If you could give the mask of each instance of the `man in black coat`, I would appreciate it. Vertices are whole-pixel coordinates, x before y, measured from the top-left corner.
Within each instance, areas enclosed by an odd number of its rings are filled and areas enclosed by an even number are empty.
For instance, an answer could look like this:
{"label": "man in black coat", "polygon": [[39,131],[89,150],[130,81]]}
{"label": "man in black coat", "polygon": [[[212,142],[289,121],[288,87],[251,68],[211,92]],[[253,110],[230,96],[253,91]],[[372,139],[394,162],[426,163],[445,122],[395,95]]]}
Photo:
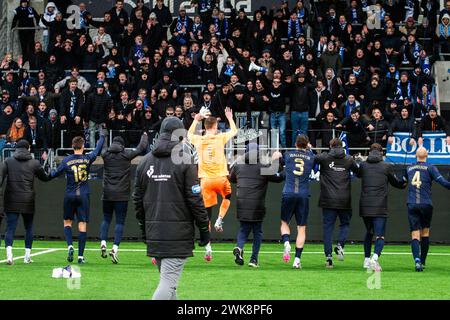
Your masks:
{"label": "man in black coat", "polygon": [[148,134],[144,132],[137,148],[131,151],[125,150],[123,137],[118,136],[114,137],[113,141],[109,148],[105,142],[101,155],[104,161],[103,194],[103,211],[104,217],[102,222],[100,235],[101,243],[101,256],[106,259],[106,241],[108,237],[108,232],[114,211],[116,215],[116,224],[114,234],[114,244],[109,254],[113,263],[118,264],[118,250],[122,236],[127,212],[130,188],[131,161],[147,149],[148,143]]}
{"label": "man in black coat", "polygon": [[350,222],[352,214],[351,207],[351,182],[350,171],[356,174],[358,171],[358,166],[351,156],[347,155],[343,147],[342,141],[337,138],[330,140],[330,151],[322,153],[316,156],[316,161],[320,166],[320,183],[321,189],[319,201],[319,205],[323,210],[324,251],[326,258],[326,268],[333,268],[332,253],[332,237],[335,224],[337,217],[339,217],[340,223],[340,231],[337,245],[334,250],[337,255],[339,260],[343,260],[344,256],[344,246],[348,235]]}
{"label": "man in black coat", "polygon": [[76,78],[69,79],[69,87],[65,89],[61,92],[61,96],[59,100],[60,104],[59,111],[61,116],[60,121],[63,130],[67,130],[68,134],[65,145],[69,146],[73,137],[78,136],[83,136],[83,124],[81,119],[83,114],[84,104],[84,96],[82,91],[76,87],[78,82]]}
{"label": "man in black coat", "polygon": [[98,80],[96,87],[96,92],[91,93],[88,97],[86,101],[85,107],[85,111],[89,124],[90,141],[89,145],[94,148],[96,141],[95,134],[100,125],[105,124],[109,113],[112,108],[112,100],[110,96],[106,94],[105,89],[104,82]]}
{"label": "man in black coat", "polygon": [[[378,272],[382,270],[378,260],[384,245],[385,230],[388,213],[387,205],[388,191],[388,183],[397,188],[403,188],[407,185],[402,179],[398,179],[395,175],[393,165],[383,162],[383,147],[376,143],[371,145],[367,161],[361,163],[358,171],[357,176],[362,179],[360,202],[360,215],[363,219],[366,227],[366,234],[364,242],[364,246],[365,258],[363,266],[367,269],[371,269]],[[370,258],[373,236],[376,235],[374,254]]]}
{"label": "man in black coat", "polygon": [[176,290],[181,273],[187,258],[193,256],[195,231],[194,222],[200,232],[200,246],[204,246],[209,243],[210,235],[208,227],[209,219],[202,199],[197,170],[191,155],[186,152],[184,143],[180,142],[177,130],[184,129],[183,123],[177,117],[167,117],[162,122],[159,139],[156,144],[154,150],[143,158],[137,168],[134,193],[133,197],[136,210],[136,215],[146,239],[147,249],[147,256],[155,257],[160,274],[160,282],[153,296],[153,300],[172,300],[177,299]]}
{"label": "man in black coat", "polygon": [[29,151],[30,147],[29,143],[25,140],[18,140],[13,157],[6,159],[2,171],[2,176],[6,181],[4,203],[4,207],[7,218],[7,228],[5,238],[5,243],[7,254],[7,264],[10,265],[14,264],[12,250],[13,240],[20,214],[23,217],[25,229],[25,250],[24,263],[31,263],[31,251],[33,239],[33,221],[35,209],[35,200],[34,179],[36,177],[42,181],[48,181],[51,179],[41,166],[38,160],[33,159]]}
{"label": "man in black coat", "polygon": [[23,59],[23,63],[29,61],[31,54],[33,50],[35,35],[35,30],[31,29],[37,25],[38,25],[40,19],[39,15],[34,8],[29,5],[29,0],[20,0],[20,6],[14,10],[14,16],[11,28],[19,27],[21,28],[25,27],[30,29],[23,30],[19,30],[19,39],[21,44]]}
{"label": "man in black coat", "polygon": [[263,234],[262,227],[263,220],[266,214],[265,199],[267,188],[269,182],[281,182],[284,178],[278,173],[270,172],[271,168],[268,161],[261,156],[256,143],[251,143],[247,146],[248,152],[234,164],[231,169],[229,178],[230,182],[237,183],[237,218],[240,222],[240,228],[237,237],[237,245],[233,252],[236,264],[240,265],[244,265],[243,254],[244,245],[251,231],[253,232],[253,239],[252,254],[249,263],[249,267],[258,267],[258,256]]}

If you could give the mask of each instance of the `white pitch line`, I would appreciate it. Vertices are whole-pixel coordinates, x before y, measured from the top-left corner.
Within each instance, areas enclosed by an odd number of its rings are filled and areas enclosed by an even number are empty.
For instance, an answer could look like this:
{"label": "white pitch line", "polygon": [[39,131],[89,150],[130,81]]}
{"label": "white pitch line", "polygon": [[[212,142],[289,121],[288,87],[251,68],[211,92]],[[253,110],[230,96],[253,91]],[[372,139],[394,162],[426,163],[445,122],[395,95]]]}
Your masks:
{"label": "white pitch line", "polygon": [[[59,250],[57,249],[47,249],[47,250],[35,253],[30,255],[32,257],[44,254],[54,252]],[[26,256],[20,256],[19,257],[15,257],[13,258],[14,262],[16,260],[22,259]],[[6,260],[1,260],[0,263],[5,263],[8,261]],[[36,250],[38,250],[37,248]]]}
{"label": "white pitch line", "polygon": [[[66,251],[66,248],[34,248],[34,250],[46,250],[49,252],[60,251]],[[411,255],[411,252],[383,252],[382,255]],[[119,252],[146,252],[146,249],[121,249],[120,247]],[[284,251],[260,251],[259,254],[282,254]],[[429,256],[450,256],[450,253],[428,253]],[[305,251],[301,254],[324,254],[324,251]],[[213,253],[224,253],[228,254],[232,253],[232,250],[213,250]],[[345,254],[352,255],[360,255],[365,253],[363,252],[345,252]],[[86,248],[85,251],[100,251],[100,249]],[[204,253],[204,250],[194,250],[193,253]],[[15,250],[23,250],[23,248],[12,248]],[[33,255],[43,254],[48,252],[41,252]],[[0,261],[1,263],[5,261]]]}

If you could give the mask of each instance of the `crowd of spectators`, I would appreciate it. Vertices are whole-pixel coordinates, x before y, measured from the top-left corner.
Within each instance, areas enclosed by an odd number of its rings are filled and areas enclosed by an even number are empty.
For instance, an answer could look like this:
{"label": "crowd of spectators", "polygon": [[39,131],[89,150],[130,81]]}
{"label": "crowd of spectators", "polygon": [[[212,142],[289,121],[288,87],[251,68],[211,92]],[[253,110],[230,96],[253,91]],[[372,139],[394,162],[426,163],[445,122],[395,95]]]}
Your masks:
{"label": "crowd of spectators", "polygon": [[450,134],[445,119],[437,114],[431,68],[441,52],[448,52],[450,31],[450,1],[441,9],[437,0],[335,1],[298,1],[290,6],[285,0],[269,9],[262,7],[255,11],[251,20],[243,9],[235,10],[228,1],[225,6],[231,13],[219,10],[214,0],[198,0],[193,2],[198,13],[191,18],[182,6],[174,13],[160,0],[151,9],[140,0],[130,14],[124,9],[124,0],[117,0],[114,7],[104,13],[102,21],[93,18],[86,4],[80,3],[80,25],[75,29],[68,28],[65,18],[53,2],[49,2],[42,14],[37,13],[26,0],[21,0],[11,27],[41,26],[46,28],[41,41],[36,42],[33,30],[18,31],[23,55],[15,61],[10,53],[1,61],[0,148],[11,145],[24,136],[34,148],[58,148],[61,144],[61,129],[66,147],[74,135],[85,135],[89,146],[94,146],[98,126],[104,125],[123,137],[127,146],[136,146],[143,130],[151,132],[158,129],[163,118],[170,116],[181,117],[187,129],[202,106],[210,109],[212,115],[220,118],[220,129],[227,127],[224,109],[228,106],[232,108],[240,126],[279,129],[281,147],[291,147],[296,134],[308,132],[313,146],[327,145],[334,131],[346,131],[350,147],[363,147],[375,142],[385,145],[395,132],[409,132],[418,143],[424,130],[443,130]]}

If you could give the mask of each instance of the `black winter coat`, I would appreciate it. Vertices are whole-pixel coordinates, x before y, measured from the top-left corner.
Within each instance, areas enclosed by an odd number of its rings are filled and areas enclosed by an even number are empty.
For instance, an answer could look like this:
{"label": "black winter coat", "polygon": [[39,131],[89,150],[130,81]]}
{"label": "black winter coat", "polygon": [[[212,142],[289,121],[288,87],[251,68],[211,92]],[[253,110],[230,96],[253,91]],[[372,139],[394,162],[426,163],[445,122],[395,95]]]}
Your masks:
{"label": "black winter coat", "polygon": [[112,101],[110,97],[105,93],[100,95],[95,92],[88,96],[85,106],[85,113],[87,114],[88,120],[95,122],[97,124],[106,123],[108,118],[108,114],[112,107]]}
{"label": "black winter coat", "polygon": [[357,176],[362,179],[361,188],[360,205],[359,203],[361,217],[387,217],[388,213],[387,205],[388,207],[388,183],[397,188],[403,188],[407,185],[402,179],[398,179],[394,172],[392,164],[383,161],[383,154],[376,150],[372,150],[369,154],[367,161],[361,163],[358,171]]}
{"label": "black winter coat", "polygon": [[148,142],[148,137],[145,133],[141,138],[140,142],[136,149],[132,151],[127,151],[121,143],[117,142],[113,142],[109,148],[105,142],[101,155],[103,159],[104,163],[103,193],[102,200],[109,201],[129,201],[130,186],[131,161],[143,152],[147,148]]}
{"label": "black winter coat", "polygon": [[257,164],[249,164],[249,155],[248,153],[244,155],[245,163],[236,164],[231,168],[229,180],[234,183],[237,183],[237,189],[236,193],[237,199],[237,218],[239,221],[254,222],[263,221],[266,211],[265,200],[267,188],[269,182],[280,182],[284,179],[280,174],[268,175],[263,175],[262,169],[265,167],[270,170],[268,166],[264,166],[259,160]]}
{"label": "black winter coat", "polygon": [[319,207],[323,208],[338,209],[351,210],[351,193],[350,170],[354,173],[358,173],[358,166],[351,156],[345,154],[345,150],[341,147],[333,148],[328,152],[324,152],[316,156],[315,160],[320,166],[320,183],[321,189],[319,201]]}
{"label": "black winter coat", "polygon": [[5,212],[32,214],[35,212],[35,202],[34,179],[36,177],[43,181],[48,181],[51,179],[41,166],[38,160],[33,159],[29,151],[23,148],[17,148],[12,157],[5,160],[2,172],[3,177],[6,181],[4,204]]}
{"label": "black winter coat", "polygon": [[[171,141],[171,134],[166,133],[161,135],[154,150],[143,158],[137,168],[133,198],[136,211],[137,220],[145,220],[145,230],[148,256],[162,258],[184,258],[193,256],[195,231],[194,222],[200,229],[208,225],[209,219],[201,196],[196,165],[192,162],[191,155],[183,151],[183,144],[178,141]],[[175,165],[171,158],[171,154],[174,148],[178,148],[182,163]]]}

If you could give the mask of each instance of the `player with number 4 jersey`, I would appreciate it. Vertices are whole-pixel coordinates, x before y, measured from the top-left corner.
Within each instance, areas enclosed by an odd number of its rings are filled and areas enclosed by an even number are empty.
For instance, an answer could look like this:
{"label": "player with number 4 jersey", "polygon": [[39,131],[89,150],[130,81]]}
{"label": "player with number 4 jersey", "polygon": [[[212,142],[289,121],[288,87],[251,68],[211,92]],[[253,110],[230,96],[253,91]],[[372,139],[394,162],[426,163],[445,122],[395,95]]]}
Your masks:
{"label": "player with number 4 jersey", "polygon": [[103,130],[101,129],[100,138],[94,151],[84,155],[84,140],[82,137],[75,137],[72,141],[72,146],[75,154],[65,157],[56,170],[52,172],[51,177],[56,177],[62,174],[66,174],[66,190],[64,200],[64,232],[68,247],[68,261],[72,263],[73,259],[74,249],[72,243],[72,222],[76,216],[78,223],[79,236],[78,259],[79,264],[86,263],[83,256],[87,235],[87,224],[89,221],[89,209],[90,205],[89,196],[90,192],[88,178],[91,166],[100,152],[104,143],[105,139]]}
{"label": "player with number 4 jersey", "polygon": [[445,179],[439,172],[437,168],[433,165],[426,163],[428,152],[424,147],[419,147],[416,153],[417,162],[407,167],[406,171],[406,175],[408,183],[408,198],[407,202],[408,210],[408,217],[412,239],[411,246],[416,271],[423,271],[425,264],[429,248],[429,236],[432,217],[433,212],[431,190],[432,180],[436,181],[444,187],[450,190],[450,182]]}

